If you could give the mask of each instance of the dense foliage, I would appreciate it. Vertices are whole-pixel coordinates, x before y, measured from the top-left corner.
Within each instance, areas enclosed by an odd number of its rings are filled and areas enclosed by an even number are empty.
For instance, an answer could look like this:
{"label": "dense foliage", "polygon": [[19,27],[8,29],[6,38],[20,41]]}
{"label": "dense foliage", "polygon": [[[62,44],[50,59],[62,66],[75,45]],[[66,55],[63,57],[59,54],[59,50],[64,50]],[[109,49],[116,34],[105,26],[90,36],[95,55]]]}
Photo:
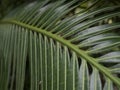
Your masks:
{"label": "dense foliage", "polygon": [[12,0],[12,3],[8,0],[2,0],[0,3],[0,18],[1,16],[0,25],[0,79],[1,83],[0,86],[0,90],[120,90],[120,29],[120,0],[58,0],[30,0],[26,1],[22,0]]}

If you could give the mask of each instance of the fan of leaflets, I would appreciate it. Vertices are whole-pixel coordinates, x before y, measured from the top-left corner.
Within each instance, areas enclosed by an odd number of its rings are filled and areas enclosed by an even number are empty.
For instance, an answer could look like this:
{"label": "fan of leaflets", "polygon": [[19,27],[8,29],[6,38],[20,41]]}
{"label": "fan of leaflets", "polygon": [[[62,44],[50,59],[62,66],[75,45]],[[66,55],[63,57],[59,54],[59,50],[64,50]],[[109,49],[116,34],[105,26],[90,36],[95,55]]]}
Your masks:
{"label": "fan of leaflets", "polygon": [[79,3],[75,0],[66,3],[64,0],[54,2],[50,2],[48,1],[39,1],[33,2],[29,4],[25,4],[18,8],[13,11],[3,19],[0,22],[0,83],[0,90],[113,90],[120,89],[120,48],[119,50],[120,42],[120,35],[113,32],[120,29],[120,22],[113,21],[112,23],[105,22],[105,20],[108,20],[114,17],[120,17],[120,5],[101,8],[93,9],[89,11],[80,12],[79,14],[75,14],[71,16],[68,15],[70,12],[80,5],[84,4],[86,2],[81,2]]}

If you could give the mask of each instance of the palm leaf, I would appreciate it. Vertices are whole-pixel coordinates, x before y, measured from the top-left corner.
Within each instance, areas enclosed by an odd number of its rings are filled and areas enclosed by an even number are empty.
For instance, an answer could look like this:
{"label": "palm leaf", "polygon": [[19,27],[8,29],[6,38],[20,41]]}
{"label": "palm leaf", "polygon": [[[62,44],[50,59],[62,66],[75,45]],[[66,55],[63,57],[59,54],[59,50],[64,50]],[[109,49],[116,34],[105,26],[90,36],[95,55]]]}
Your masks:
{"label": "palm leaf", "polygon": [[120,23],[118,22],[109,23],[104,21],[120,15],[120,6],[113,6],[101,8],[92,8],[91,10],[83,11],[78,14],[74,14],[66,18],[67,14],[73,10],[80,5],[84,4],[85,2],[78,3],[77,0],[72,1],[67,3],[63,0],[60,1],[53,2],[45,1],[39,1],[32,3],[28,5],[24,5],[16,9],[0,21],[0,52],[1,50],[0,57],[0,79],[2,82],[0,85],[0,90],[24,90],[22,89],[29,90],[27,89],[34,90],[93,90],[112,90],[116,88],[120,89],[120,84],[119,73],[120,67],[119,62],[120,64],[120,59],[119,55],[120,55],[119,49],[120,41],[120,36],[112,31],[120,29]]}

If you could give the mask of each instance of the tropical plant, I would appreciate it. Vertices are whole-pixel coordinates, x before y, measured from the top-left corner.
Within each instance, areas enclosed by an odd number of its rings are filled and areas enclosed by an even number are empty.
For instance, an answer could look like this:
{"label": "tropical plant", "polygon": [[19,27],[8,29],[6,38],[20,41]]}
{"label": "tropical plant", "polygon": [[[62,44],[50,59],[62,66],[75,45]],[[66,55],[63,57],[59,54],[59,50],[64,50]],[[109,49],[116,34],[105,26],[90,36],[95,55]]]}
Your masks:
{"label": "tropical plant", "polygon": [[[50,2],[49,0],[43,1],[39,1],[33,2],[29,4],[24,4],[12,11],[7,15],[0,21],[0,83],[0,90],[120,90],[120,47],[119,49],[120,43],[120,35],[119,31],[120,27],[120,18],[119,20],[120,12],[120,5],[110,3],[112,4],[107,5],[104,3],[99,3],[105,0],[97,0],[88,7],[85,3],[89,1],[82,0],[84,1],[75,0],[68,2],[64,0],[60,0],[55,2]],[[79,12],[75,13],[75,9],[79,7]]]}

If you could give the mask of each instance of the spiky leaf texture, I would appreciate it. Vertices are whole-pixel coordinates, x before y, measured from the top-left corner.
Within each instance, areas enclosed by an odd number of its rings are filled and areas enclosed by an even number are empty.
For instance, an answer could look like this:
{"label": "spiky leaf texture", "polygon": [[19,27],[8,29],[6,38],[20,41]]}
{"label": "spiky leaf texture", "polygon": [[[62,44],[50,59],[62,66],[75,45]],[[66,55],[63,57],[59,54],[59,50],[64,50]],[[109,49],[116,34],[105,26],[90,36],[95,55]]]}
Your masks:
{"label": "spiky leaf texture", "polygon": [[116,88],[120,89],[120,81],[119,77],[120,71],[120,52],[119,48],[120,42],[120,35],[115,33],[114,34],[114,30],[119,30],[120,26],[120,21],[114,21],[111,23],[107,22],[114,17],[120,17],[120,6],[114,6],[95,8],[90,9],[86,11],[79,12],[78,14],[74,14],[71,16],[67,15],[72,11],[78,6],[86,3],[85,1],[78,3],[77,0],[74,0],[70,2],[65,2],[65,0],[62,0],[54,2],[49,2],[49,0],[45,1],[38,1],[31,3],[27,5],[23,5],[14,10],[8,15],[0,21],[0,80],[1,82],[0,86],[0,90],[112,90]]}

